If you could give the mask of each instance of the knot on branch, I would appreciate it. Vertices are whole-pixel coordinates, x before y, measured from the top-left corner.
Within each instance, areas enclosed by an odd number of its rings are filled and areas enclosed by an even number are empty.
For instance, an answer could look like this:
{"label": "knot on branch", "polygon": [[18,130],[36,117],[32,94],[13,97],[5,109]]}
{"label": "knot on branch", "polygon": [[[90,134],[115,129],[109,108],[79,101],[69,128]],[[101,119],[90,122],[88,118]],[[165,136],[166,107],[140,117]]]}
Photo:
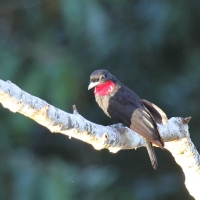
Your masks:
{"label": "knot on branch", "polygon": [[71,107],[73,107],[73,114],[78,114],[78,112],[75,104]]}
{"label": "knot on branch", "polygon": [[183,118],[183,123],[188,124],[192,117],[185,117],[187,118]]}

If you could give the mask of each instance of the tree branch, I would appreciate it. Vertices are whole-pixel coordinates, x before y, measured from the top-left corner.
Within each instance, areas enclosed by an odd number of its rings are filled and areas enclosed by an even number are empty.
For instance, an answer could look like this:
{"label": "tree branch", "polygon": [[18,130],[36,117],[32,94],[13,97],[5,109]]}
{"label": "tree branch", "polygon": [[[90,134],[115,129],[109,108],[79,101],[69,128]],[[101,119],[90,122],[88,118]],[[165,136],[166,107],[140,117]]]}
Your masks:
{"label": "tree branch", "polygon": [[[34,120],[47,128],[52,132],[62,133],[70,137],[73,137],[93,145],[94,148],[99,150],[105,148],[114,153],[120,150],[137,148],[145,145],[143,137],[121,124],[117,124],[109,126],[103,126],[91,122],[82,117],[78,112],[75,106],[73,106],[74,113],[72,114],[63,111],[34,96],[31,95],[22,90],[17,86],[9,81],[7,82],[0,80],[0,103],[6,108],[13,112],[18,112]],[[186,177],[185,184],[191,195],[200,200],[200,157],[195,147],[190,138],[188,127],[189,118],[173,117],[168,122],[166,125],[158,125],[161,136],[165,143],[165,148],[170,151],[175,160],[181,167]]]}

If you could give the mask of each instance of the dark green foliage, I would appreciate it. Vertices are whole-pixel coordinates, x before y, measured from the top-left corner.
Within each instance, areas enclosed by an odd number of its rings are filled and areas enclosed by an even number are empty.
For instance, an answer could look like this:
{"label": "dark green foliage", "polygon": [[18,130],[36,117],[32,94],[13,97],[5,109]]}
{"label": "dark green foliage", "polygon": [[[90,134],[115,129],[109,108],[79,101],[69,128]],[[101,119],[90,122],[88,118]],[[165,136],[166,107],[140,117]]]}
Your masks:
{"label": "dark green foliage", "polygon": [[[122,82],[131,88],[141,97],[153,102],[163,109],[170,116],[193,117],[190,126],[191,137],[196,147],[200,148],[199,124],[200,96],[200,25],[200,1],[177,1],[139,0],[135,1],[105,0],[62,0],[58,1],[48,0],[26,0],[22,1],[0,0],[0,78],[4,80],[8,79],[15,83],[24,90],[47,101],[51,104],[72,113],[72,105],[76,103],[79,113],[91,121],[105,125],[115,123],[104,115],[95,102],[92,92],[87,90],[90,73],[96,69],[103,68],[108,70]],[[111,154],[107,150],[97,151],[85,143],[57,134],[52,134],[31,120],[18,114],[11,113],[7,110],[0,108],[0,164],[0,199],[18,199],[22,200],[33,199],[52,200],[56,199],[111,200],[134,199],[138,200],[173,199],[191,199],[184,185],[184,177],[182,172],[168,152],[156,149],[159,165],[158,170],[154,171],[151,167],[145,147],[136,151],[132,150]]]}

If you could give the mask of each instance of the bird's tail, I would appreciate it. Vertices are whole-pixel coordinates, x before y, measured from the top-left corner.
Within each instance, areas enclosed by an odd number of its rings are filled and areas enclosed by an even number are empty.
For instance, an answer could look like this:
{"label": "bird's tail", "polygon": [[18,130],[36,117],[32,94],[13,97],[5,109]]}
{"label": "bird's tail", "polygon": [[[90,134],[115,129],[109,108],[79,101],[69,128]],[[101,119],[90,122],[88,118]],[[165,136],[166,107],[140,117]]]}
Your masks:
{"label": "bird's tail", "polygon": [[151,142],[150,142],[146,140],[146,146],[150,159],[152,165],[155,170],[158,166],[158,164],[155,152]]}

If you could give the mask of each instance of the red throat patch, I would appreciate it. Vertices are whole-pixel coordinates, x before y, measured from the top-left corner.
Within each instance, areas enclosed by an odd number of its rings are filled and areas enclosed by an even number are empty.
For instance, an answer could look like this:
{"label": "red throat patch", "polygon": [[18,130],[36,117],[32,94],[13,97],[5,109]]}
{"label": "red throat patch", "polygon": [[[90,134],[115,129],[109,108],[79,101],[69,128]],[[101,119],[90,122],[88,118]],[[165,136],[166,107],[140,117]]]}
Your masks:
{"label": "red throat patch", "polygon": [[111,93],[113,90],[115,85],[113,81],[109,80],[110,81],[106,81],[106,82],[99,85],[95,87],[94,94],[100,96],[104,96]]}

